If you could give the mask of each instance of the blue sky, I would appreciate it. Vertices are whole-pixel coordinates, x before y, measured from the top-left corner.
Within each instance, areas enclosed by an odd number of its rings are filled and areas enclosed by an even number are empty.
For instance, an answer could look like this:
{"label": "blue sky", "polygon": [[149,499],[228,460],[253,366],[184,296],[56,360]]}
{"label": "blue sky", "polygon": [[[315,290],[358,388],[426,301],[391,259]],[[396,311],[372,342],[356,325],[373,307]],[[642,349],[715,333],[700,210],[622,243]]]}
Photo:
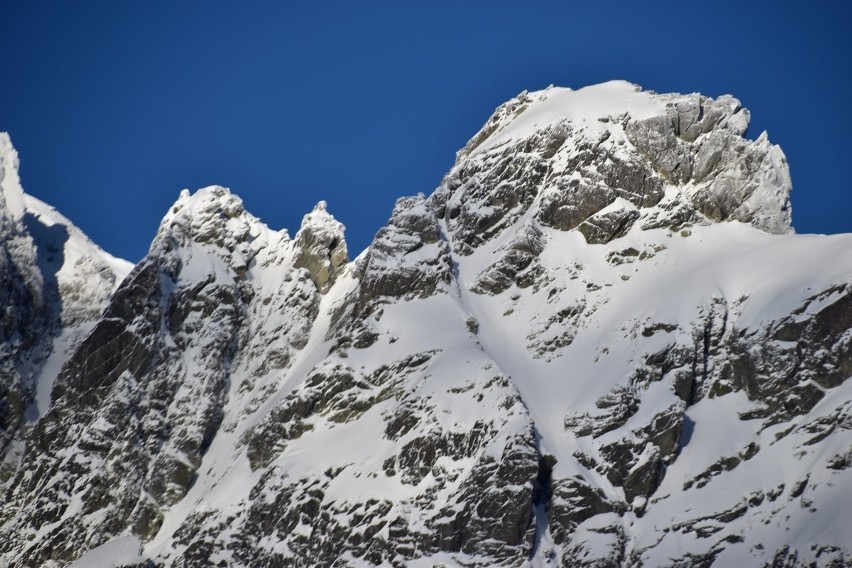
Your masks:
{"label": "blue sky", "polygon": [[248,209],[274,228],[297,230],[302,216],[321,198],[346,226],[352,256],[364,248],[387,219],[397,196],[432,192],[453,162],[455,152],[475,133],[496,106],[524,89],[535,90],[551,84],[576,88],[612,79],[626,79],[653,90],[736,95],[752,112],[751,138],[766,130],[788,155],[794,183],[794,224],[799,232],[852,232],[852,188],[848,167],[852,146],[852,114],[850,110],[852,43],[848,2],[832,2],[817,9],[800,2],[430,2],[29,2],[10,0],[0,3],[0,130],[9,131],[21,157],[24,189],[58,208],[109,252],[136,262],[144,255],[161,218],[184,186],[193,190],[211,184],[226,185],[243,198]]}

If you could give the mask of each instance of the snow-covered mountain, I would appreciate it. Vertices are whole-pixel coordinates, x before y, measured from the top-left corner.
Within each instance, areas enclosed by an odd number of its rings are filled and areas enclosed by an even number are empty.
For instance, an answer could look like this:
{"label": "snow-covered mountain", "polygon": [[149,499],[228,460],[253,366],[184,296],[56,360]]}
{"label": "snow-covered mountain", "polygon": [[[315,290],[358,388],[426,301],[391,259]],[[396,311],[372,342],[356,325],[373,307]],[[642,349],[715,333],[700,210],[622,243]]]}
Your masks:
{"label": "snow-covered mountain", "polygon": [[574,91],[558,88],[522,94],[501,106],[458,155],[456,163],[431,196],[402,197],[368,249],[350,262],[342,227],[320,201],[294,236],[270,229],[245,210],[239,198],[220,186],[183,193],[165,216],[147,256],[134,268],[105,254],[55,211],[20,191],[15,154],[7,138],[0,139],[3,173],[0,387],[3,464],[0,509],[0,559],[14,566],[852,566],[852,347],[852,235],[794,235],[790,223],[790,179],[785,157],[766,137],[744,138],[750,115],[735,98],[652,93],[618,80]]}
{"label": "snow-covered mountain", "polygon": [[21,429],[34,424],[46,412],[50,402],[52,385],[63,363],[93,327],[118,284],[131,270],[132,264],[105,253],[68,220],[51,207],[23,192],[18,175],[18,157],[7,134],[0,133],[0,285],[0,305],[2,309],[0,328],[0,457],[0,479],[7,477],[14,469],[24,447]]}

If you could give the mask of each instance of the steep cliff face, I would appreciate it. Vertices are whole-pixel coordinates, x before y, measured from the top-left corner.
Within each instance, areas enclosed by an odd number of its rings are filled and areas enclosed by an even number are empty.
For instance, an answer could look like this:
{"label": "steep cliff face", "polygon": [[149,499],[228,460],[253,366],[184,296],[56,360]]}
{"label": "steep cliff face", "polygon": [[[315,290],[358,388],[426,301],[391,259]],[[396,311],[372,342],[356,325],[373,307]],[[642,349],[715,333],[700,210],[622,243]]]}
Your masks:
{"label": "steep cliff face", "polygon": [[131,267],[129,263],[114,258],[93,244],[83,233],[51,207],[24,193],[20,185],[18,157],[7,134],[0,133],[0,267],[0,305],[4,309],[0,321],[0,482],[5,481],[20,457],[22,432],[33,425],[48,409],[53,382],[61,366],[99,317],[112,292]]}
{"label": "steep cliff face", "polygon": [[37,267],[35,245],[24,226],[24,196],[17,177],[18,158],[7,136],[3,135],[0,139],[0,225],[2,236],[0,243],[0,300],[4,309],[0,321],[0,452],[4,455],[21,425],[33,388],[33,374],[31,361],[45,358],[47,346],[39,340],[47,323],[43,277]]}
{"label": "steep cliff face", "polygon": [[50,366],[25,341],[47,324],[62,338],[71,329],[87,330],[56,359],[50,404],[23,426],[22,410],[6,411],[8,455],[0,517],[0,553],[5,561],[32,566],[119,561],[129,565],[530,566],[835,566],[850,563],[852,407],[852,246],[850,236],[793,235],[790,223],[790,179],[783,153],[765,137],[744,138],[750,114],[734,98],[647,93],[625,82],[612,82],[575,91],[556,88],[520,95],[497,109],[432,195],[401,198],[367,250],[350,262],[341,226],[320,202],[293,238],[265,227],[225,188],[184,192],[164,219],[149,253],[117,288],[92,284],[95,275],[121,274],[118,261],[75,263],[59,280],[62,316],[48,316],[36,291],[45,272],[34,230],[14,221],[19,191],[3,220],[10,295],[4,323],[3,362],[32,361],[31,376],[3,374],[5,408],[32,398],[33,375]]}

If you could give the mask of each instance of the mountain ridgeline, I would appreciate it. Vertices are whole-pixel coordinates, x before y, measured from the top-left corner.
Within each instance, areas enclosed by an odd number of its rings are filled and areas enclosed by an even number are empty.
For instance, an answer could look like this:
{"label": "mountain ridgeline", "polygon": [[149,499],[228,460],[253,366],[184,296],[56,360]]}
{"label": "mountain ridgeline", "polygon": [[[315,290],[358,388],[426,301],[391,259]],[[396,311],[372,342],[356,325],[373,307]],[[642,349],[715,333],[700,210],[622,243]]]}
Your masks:
{"label": "mountain ridgeline", "polygon": [[765,136],[745,138],[750,113],[734,98],[652,93],[616,80],[578,90],[555,88],[523,93],[501,106],[457,156],[456,162],[432,194],[400,198],[368,248],[351,261],[342,226],[320,201],[294,236],[265,227],[229,190],[216,186],[183,193],[164,217],[148,254],[135,266],[107,255],[61,214],[21,190],[17,156],[7,136],[0,134],[0,565],[41,567],[90,566],[494,566],[615,567],[698,566],[835,567],[852,565],[852,360],[852,235],[795,235],[791,227],[790,178],[784,153]]}

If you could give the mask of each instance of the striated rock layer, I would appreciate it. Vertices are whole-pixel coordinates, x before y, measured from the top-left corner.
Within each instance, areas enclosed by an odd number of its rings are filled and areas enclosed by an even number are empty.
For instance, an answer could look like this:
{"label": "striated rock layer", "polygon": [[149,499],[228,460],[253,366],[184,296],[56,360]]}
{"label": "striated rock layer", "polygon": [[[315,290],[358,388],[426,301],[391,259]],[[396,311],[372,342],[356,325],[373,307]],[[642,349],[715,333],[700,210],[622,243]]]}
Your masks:
{"label": "striated rock layer", "polygon": [[852,236],[794,235],[790,223],[790,178],[784,154],[763,135],[744,138],[750,115],[735,98],[651,93],[621,81],[574,90],[555,88],[521,95],[501,106],[458,155],[456,163],[432,195],[401,198],[367,250],[349,262],[343,227],[320,202],[294,237],[265,227],[224,187],[183,193],[164,219],[148,254],[134,269],[106,255],[53,210],[23,194],[17,179],[17,157],[2,137],[2,349],[0,353],[1,559],[13,565],[242,566],[842,566],[852,563],[852,474]]}

